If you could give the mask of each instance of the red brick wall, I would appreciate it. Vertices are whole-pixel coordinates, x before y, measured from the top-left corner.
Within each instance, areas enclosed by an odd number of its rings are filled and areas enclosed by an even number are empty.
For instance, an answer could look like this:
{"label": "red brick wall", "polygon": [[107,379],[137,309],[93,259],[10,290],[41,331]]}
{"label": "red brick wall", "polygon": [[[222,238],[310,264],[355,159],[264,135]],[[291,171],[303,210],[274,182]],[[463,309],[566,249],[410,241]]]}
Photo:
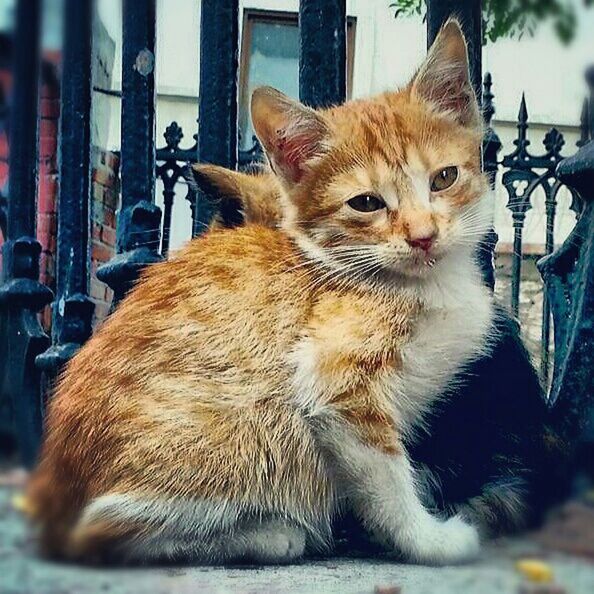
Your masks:
{"label": "red brick wall", "polygon": [[[42,247],[40,263],[40,281],[55,291],[55,280],[57,224],[58,164],[59,89],[53,81],[42,85],[40,105],[39,142],[39,172],[37,230],[37,237]],[[112,297],[112,292],[107,286],[97,280],[95,276],[97,267],[111,258],[115,252],[115,231],[119,194],[119,158],[113,153],[93,147],[91,156],[92,172],[92,191],[91,214],[92,219],[90,296],[96,304],[94,320],[94,326],[107,315]],[[9,147],[5,136],[0,134],[0,187],[4,187],[8,178],[8,169],[7,164]],[[45,329],[49,331],[51,324],[51,310],[48,305],[42,313],[42,323]],[[10,81],[0,77],[0,82],[8,93]],[[0,249],[4,239],[0,232]],[[2,265],[0,250],[0,271]]]}
{"label": "red brick wall", "polygon": [[[57,232],[57,190],[58,178],[57,147],[59,112],[59,90],[56,85],[43,84],[41,92],[40,104],[39,141],[39,176],[37,214],[37,238],[42,247],[40,262],[40,281],[55,291],[56,236]],[[51,325],[51,309],[48,305],[42,313],[42,324],[48,331]]]}
{"label": "red brick wall", "polygon": [[107,285],[97,280],[96,273],[97,267],[108,261],[115,254],[116,224],[116,212],[118,207],[119,193],[119,157],[113,153],[96,148],[94,148],[92,157],[93,169],[92,177],[93,181],[91,211],[92,228],[91,249],[91,267],[90,296],[95,304],[95,310],[93,322],[94,327],[107,316],[112,298],[112,292]]}

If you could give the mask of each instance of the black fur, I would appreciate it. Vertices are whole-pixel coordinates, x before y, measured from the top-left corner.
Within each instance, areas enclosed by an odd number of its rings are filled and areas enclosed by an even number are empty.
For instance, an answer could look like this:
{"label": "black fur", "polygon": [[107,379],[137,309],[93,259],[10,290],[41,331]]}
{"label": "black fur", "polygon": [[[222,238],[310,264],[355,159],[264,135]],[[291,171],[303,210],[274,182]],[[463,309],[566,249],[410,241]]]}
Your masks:
{"label": "black fur", "polygon": [[415,464],[429,469],[441,489],[433,489],[432,497],[435,508],[446,512],[461,508],[487,533],[507,532],[537,521],[552,493],[542,483],[547,467],[556,457],[556,442],[548,427],[548,409],[538,377],[520,337],[517,323],[503,309],[497,308],[492,334],[497,337],[490,354],[479,358],[458,376],[454,389],[436,405],[428,424],[428,434],[407,447]]}

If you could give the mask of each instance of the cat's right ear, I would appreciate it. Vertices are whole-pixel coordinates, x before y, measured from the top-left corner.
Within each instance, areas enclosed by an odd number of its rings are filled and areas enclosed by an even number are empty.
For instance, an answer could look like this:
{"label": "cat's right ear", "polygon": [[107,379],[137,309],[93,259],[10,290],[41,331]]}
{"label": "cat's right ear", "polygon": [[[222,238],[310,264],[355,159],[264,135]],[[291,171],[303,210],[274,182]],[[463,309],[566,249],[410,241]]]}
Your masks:
{"label": "cat's right ear", "polygon": [[328,147],[329,130],[326,121],[318,112],[292,99],[270,87],[260,87],[255,90],[252,96],[251,107],[252,122],[257,136],[264,148],[274,171],[281,179],[290,184],[299,182],[310,160],[323,153]]}

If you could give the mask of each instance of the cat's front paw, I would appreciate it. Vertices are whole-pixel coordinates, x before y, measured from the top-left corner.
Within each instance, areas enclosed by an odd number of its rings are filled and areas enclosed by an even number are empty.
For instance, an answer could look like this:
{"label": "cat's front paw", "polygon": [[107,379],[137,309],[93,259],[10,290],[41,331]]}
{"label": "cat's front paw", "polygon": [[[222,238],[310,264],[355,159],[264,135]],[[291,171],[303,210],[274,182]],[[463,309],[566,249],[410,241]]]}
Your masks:
{"label": "cat's front paw", "polygon": [[456,516],[444,522],[436,522],[422,530],[418,535],[409,552],[412,560],[419,563],[433,565],[443,565],[464,563],[476,559],[480,550],[479,532],[472,526],[459,517]]}

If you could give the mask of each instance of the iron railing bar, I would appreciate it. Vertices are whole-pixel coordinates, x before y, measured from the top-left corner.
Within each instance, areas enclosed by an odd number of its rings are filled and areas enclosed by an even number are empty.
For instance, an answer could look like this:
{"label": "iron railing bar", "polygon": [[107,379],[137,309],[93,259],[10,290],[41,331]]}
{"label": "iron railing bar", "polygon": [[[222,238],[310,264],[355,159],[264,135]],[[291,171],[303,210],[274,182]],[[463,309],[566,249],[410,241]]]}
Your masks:
{"label": "iron railing bar", "polygon": [[41,376],[34,364],[35,357],[49,347],[49,340],[40,325],[37,312],[52,300],[52,291],[39,283],[39,261],[41,246],[36,239],[36,198],[37,190],[41,4],[41,0],[22,0],[17,3],[13,55],[13,89],[9,138],[10,155],[9,160],[10,182],[7,219],[7,240],[3,246],[3,283],[0,287],[0,400],[10,401],[17,440],[24,465],[30,466],[34,463],[41,436],[42,425]]}
{"label": "iron railing bar", "polygon": [[37,364],[51,376],[55,376],[61,366],[69,360],[91,334],[91,323],[94,306],[89,297],[89,253],[91,181],[91,81],[93,0],[64,0],[64,41],[60,119],[58,223],[56,297],[53,309],[52,326],[53,347],[37,358]]}
{"label": "iron railing bar", "polygon": [[[238,154],[238,82],[239,60],[239,0],[202,0],[201,5],[199,102],[199,124],[197,150],[197,161],[215,164],[232,169],[237,168]],[[199,194],[196,198],[194,207],[193,236],[203,233],[214,213],[214,207],[212,203]],[[216,60],[211,59],[213,55],[218,56]]]}
{"label": "iron railing bar", "polygon": [[347,24],[345,0],[300,0],[299,9],[300,47],[299,60],[299,95],[302,102],[313,107],[324,107],[343,103],[346,98],[347,67],[346,62],[346,34]]}
{"label": "iron railing bar", "polygon": [[113,307],[119,302],[137,278],[140,271],[147,264],[159,261],[161,211],[154,203],[156,154],[155,147],[155,34],[156,0],[123,0],[122,90],[121,113],[121,208],[117,223],[116,247],[118,254],[97,270],[97,277],[108,284],[114,291]]}

